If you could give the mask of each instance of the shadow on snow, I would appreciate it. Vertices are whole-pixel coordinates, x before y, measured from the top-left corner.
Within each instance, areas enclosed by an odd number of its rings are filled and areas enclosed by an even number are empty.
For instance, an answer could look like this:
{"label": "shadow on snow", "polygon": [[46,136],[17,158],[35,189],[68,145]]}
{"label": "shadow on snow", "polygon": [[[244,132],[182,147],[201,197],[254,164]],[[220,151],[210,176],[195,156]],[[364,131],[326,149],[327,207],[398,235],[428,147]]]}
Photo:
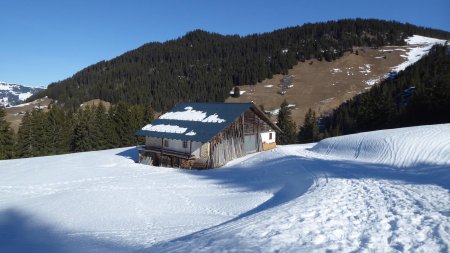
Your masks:
{"label": "shadow on snow", "polygon": [[134,148],[127,149],[120,152],[115,155],[120,156],[121,156],[125,158],[133,160],[135,162],[139,161],[138,160],[138,152],[137,148],[133,147]]}
{"label": "shadow on snow", "polygon": [[[398,181],[399,184],[434,184],[450,190],[450,166],[445,165],[420,164],[407,168],[398,168],[381,164],[365,163],[357,161],[343,160],[327,160],[291,155],[259,161],[263,153],[244,161],[243,165],[238,164],[233,166],[203,171],[189,171],[181,170],[180,173],[189,173],[208,180],[214,180],[225,186],[240,188],[244,191],[269,191],[275,193],[271,198],[257,207],[230,220],[212,227],[166,242],[160,243],[141,251],[154,251],[174,252],[182,251],[194,238],[208,237],[227,224],[265,210],[281,205],[301,196],[317,183],[319,178],[366,179],[374,179]],[[245,166],[249,161],[253,166]]]}
{"label": "shadow on snow", "polygon": [[54,229],[51,225],[45,224],[34,219],[30,216],[16,209],[8,209],[0,212],[0,252],[5,253],[28,252],[43,253],[98,252],[130,252],[133,250],[124,246],[110,242],[103,241],[85,236],[72,235],[68,232]]}

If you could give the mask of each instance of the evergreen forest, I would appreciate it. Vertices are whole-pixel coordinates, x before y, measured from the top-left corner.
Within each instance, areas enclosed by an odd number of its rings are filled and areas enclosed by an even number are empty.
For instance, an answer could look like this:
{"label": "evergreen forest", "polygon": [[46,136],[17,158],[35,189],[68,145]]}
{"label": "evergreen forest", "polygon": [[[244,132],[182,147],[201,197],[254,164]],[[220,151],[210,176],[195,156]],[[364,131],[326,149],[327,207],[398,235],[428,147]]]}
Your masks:
{"label": "evergreen forest", "polygon": [[57,101],[67,109],[77,109],[83,102],[98,98],[116,104],[121,100],[131,104],[148,104],[156,111],[161,112],[169,109],[178,102],[208,102],[212,101],[221,102],[225,100],[234,86],[257,83],[276,74],[285,73],[298,62],[313,59],[331,61],[342,56],[344,52],[351,51],[353,46],[366,46],[375,47],[387,45],[403,45],[405,38],[414,34],[446,39],[450,38],[448,32],[395,22],[370,19],[346,19],[342,20],[302,25],[273,31],[267,33],[244,36],[232,35],[225,36],[200,30],[192,31],[179,38],[162,43],[156,42],[146,44],[111,60],[99,62],[84,69],[64,80],[50,84],[47,89],[31,97],[29,101],[46,96]]}
{"label": "evergreen forest", "polygon": [[120,102],[108,109],[101,103],[97,106],[89,106],[73,111],[69,111],[62,109],[58,104],[53,104],[47,112],[37,109],[25,114],[17,134],[12,131],[4,118],[5,114],[5,110],[0,107],[0,159],[20,158],[62,154],[66,153],[98,150],[142,144],[144,140],[142,137],[136,137],[134,133],[152,120],[154,116],[154,112],[149,106],[135,105],[130,105],[124,102]]}
{"label": "evergreen forest", "polygon": [[450,123],[450,54],[447,46],[435,46],[430,50],[429,54],[394,77],[388,79],[373,87],[367,92],[358,95],[338,107],[330,114],[323,117],[321,121],[325,132],[325,136],[332,136],[349,134],[367,131],[429,124]]}

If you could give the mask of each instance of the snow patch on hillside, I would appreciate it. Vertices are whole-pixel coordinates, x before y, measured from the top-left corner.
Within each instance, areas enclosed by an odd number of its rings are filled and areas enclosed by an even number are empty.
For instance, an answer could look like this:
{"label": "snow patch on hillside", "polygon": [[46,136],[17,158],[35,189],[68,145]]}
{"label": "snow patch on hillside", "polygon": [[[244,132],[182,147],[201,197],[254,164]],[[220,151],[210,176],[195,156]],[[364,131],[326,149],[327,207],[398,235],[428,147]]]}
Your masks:
{"label": "snow patch on hillside", "polygon": [[13,106],[19,104],[38,92],[43,89],[39,88],[27,87],[22,85],[5,83],[0,81],[0,106]]}
{"label": "snow patch on hillside", "polygon": [[405,69],[419,60],[424,56],[428,54],[429,51],[434,45],[439,44],[444,45],[446,42],[446,40],[443,40],[432,38],[416,35],[411,36],[413,37],[409,37],[404,41],[409,45],[416,47],[409,48],[405,55],[407,59],[406,61],[392,68],[392,71],[397,73]]}

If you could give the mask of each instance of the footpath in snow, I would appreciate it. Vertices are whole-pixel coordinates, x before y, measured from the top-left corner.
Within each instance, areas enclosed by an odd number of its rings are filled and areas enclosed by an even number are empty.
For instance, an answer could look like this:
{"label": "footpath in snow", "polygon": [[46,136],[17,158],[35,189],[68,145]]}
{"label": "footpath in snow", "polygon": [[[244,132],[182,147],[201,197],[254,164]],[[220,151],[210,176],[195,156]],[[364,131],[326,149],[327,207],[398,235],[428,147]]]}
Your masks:
{"label": "footpath in snow", "polygon": [[135,148],[129,148],[46,157],[0,161],[0,252],[34,251],[43,252],[208,252],[223,251],[246,252],[324,252],[328,251],[351,252],[449,252],[450,243],[450,124],[444,124],[370,132],[327,139],[317,144],[280,146],[274,150],[240,158],[222,168],[204,171],[193,171],[146,166],[134,163],[129,157],[135,156]]}

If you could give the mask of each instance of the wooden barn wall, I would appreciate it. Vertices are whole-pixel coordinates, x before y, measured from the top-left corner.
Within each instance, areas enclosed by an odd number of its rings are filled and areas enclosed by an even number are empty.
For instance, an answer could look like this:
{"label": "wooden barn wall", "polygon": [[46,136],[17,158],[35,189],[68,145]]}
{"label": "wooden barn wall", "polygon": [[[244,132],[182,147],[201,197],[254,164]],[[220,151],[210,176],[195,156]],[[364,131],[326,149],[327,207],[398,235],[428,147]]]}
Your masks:
{"label": "wooden barn wall", "polygon": [[244,147],[243,145],[244,135],[243,131],[244,131],[242,123],[244,118],[241,116],[227,128],[212,139],[210,143],[211,143],[210,157],[208,167],[218,167],[223,165],[232,160],[245,155]]}
{"label": "wooden barn wall", "polygon": [[244,114],[244,133],[245,135],[261,133],[262,132],[267,132],[271,130],[270,126],[263,120],[251,110],[247,110]]}

